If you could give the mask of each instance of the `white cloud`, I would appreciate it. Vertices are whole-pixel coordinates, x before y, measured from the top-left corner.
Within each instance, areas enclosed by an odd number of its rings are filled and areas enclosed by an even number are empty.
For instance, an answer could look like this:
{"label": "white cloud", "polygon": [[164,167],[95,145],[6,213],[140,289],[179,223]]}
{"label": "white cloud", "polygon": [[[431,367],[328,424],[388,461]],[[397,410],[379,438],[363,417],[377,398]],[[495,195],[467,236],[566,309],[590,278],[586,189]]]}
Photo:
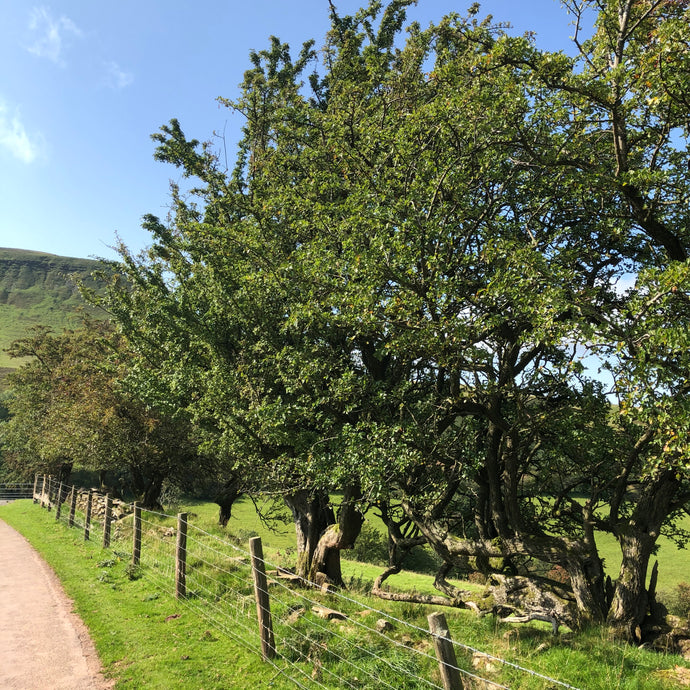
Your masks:
{"label": "white cloud", "polygon": [[82,32],[71,19],[64,16],[54,19],[47,7],[34,7],[31,12],[29,22],[29,29],[32,33],[33,43],[28,47],[28,51],[40,57],[45,57],[57,64],[64,64],[62,58],[63,46],[67,36],[82,37]]}
{"label": "white cloud", "polygon": [[37,158],[39,151],[38,138],[31,138],[27,133],[17,111],[12,115],[8,112],[8,108],[4,103],[0,102],[0,147],[10,152],[14,157],[27,164],[31,163]]}
{"label": "white cloud", "polygon": [[119,64],[113,61],[105,62],[105,64],[107,75],[107,85],[114,89],[122,89],[130,85],[134,81],[134,76],[130,73],[124,71],[120,68]]}

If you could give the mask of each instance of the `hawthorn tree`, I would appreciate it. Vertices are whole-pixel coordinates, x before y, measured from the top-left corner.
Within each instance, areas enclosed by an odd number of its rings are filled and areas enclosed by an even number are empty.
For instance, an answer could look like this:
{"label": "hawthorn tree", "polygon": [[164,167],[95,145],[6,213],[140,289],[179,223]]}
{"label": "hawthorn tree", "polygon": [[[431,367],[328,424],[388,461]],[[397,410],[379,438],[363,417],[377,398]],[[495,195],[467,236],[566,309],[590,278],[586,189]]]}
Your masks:
{"label": "hawthorn tree", "polygon": [[[121,248],[125,284],[114,284],[105,302],[147,365],[137,372],[144,396],[190,414],[223,467],[252,491],[283,497],[293,512],[299,542],[299,573],[313,577],[318,571],[339,583],[338,551],[353,544],[368,506],[379,506],[394,539],[410,544],[425,540],[444,561],[436,584],[457,603],[463,597],[444,580],[452,567],[485,572],[508,605],[577,625],[606,620],[626,637],[636,638],[654,597],[646,572],[658,538],[688,502],[685,431],[688,187],[686,98],[688,23],[687,3],[665,1],[571,2],[576,18],[593,9],[599,13],[594,37],[584,42],[576,25],[577,58],[539,51],[529,37],[512,37],[473,7],[465,18],[453,14],[426,29],[414,24],[401,36],[408,1],[372,2],[354,16],[341,17],[334,8],[321,66],[302,83],[315,54],[309,42],[293,62],[288,47],[273,38],[269,49],[253,54],[238,100],[222,102],[246,116],[235,169],[226,171],[211,147],[187,138],[176,120],[155,135],[157,159],[177,165],[195,183],[185,194],[175,187],[169,222],[146,218],[154,243],[140,258]],[[609,532],[620,541],[623,564],[614,584],[607,575],[597,548],[597,532]],[[593,353],[610,370],[619,405],[612,407],[603,383],[582,364]],[[345,496],[337,517],[328,496],[337,490]]]}
{"label": "hawthorn tree", "polygon": [[[686,426],[687,361],[683,357],[686,317],[690,174],[687,85],[690,74],[690,10],[687,2],[623,0],[616,2],[566,2],[576,19],[575,42],[580,52],[573,65],[562,56],[537,56],[526,58],[547,96],[551,113],[561,113],[553,128],[562,133],[562,146],[548,150],[533,143],[523,147],[522,161],[553,172],[556,193],[569,193],[578,206],[577,218],[596,218],[592,242],[600,245],[598,261],[613,268],[609,282],[625,273],[630,289],[619,288],[605,311],[588,308],[582,313],[591,326],[590,348],[604,361],[613,376],[619,414],[613,423],[622,451],[610,480],[601,482],[592,493],[591,503],[604,500],[607,511],[594,511],[596,529],[614,534],[621,546],[622,566],[605,611],[609,623],[627,637],[640,640],[640,628],[653,600],[654,577],[647,586],[648,565],[661,530],[673,530],[673,517],[683,512],[688,502],[687,449],[680,440]],[[593,10],[597,12],[595,31],[590,40],[580,40],[582,17]]]}

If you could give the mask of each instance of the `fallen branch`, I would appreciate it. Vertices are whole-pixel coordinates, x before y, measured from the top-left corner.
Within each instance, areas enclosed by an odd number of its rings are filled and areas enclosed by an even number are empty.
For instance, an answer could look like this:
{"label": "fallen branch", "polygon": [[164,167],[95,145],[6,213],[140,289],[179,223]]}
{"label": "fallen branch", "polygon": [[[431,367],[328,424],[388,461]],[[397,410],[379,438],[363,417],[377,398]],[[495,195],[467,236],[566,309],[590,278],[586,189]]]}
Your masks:
{"label": "fallen branch", "polygon": [[467,602],[459,595],[469,595],[470,592],[455,588],[454,592],[455,596],[449,597],[438,595],[429,595],[413,592],[389,592],[381,588],[382,583],[391,575],[398,574],[402,569],[398,566],[391,566],[380,575],[376,579],[372,587],[371,593],[376,596],[382,599],[393,601],[460,608],[471,608],[479,614],[479,607],[473,602]]}
{"label": "fallen branch", "polygon": [[314,605],[316,606],[312,606],[312,611],[322,618],[328,620],[339,619],[346,620],[347,616],[341,612],[322,606]]}
{"label": "fallen branch", "polygon": [[553,630],[553,634],[554,636],[558,635],[560,623],[554,615],[547,613],[532,612],[530,613],[517,616],[510,616],[503,618],[499,618],[500,622],[507,623],[526,623],[535,620],[537,620],[551,623]]}

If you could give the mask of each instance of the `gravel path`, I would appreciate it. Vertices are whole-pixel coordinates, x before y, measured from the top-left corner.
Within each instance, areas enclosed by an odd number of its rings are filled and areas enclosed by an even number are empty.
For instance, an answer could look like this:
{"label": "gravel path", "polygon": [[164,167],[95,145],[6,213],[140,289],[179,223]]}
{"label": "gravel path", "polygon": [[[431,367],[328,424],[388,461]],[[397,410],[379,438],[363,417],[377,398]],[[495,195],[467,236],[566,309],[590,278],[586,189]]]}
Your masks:
{"label": "gravel path", "polygon": [[113,683],[104,679],[100,672],[100,663],[86,627],[73,611],[73,603],[66,595],[54,573],[20,534],[0,519],[0,688],[23,690],[103,690],[113,687]]}

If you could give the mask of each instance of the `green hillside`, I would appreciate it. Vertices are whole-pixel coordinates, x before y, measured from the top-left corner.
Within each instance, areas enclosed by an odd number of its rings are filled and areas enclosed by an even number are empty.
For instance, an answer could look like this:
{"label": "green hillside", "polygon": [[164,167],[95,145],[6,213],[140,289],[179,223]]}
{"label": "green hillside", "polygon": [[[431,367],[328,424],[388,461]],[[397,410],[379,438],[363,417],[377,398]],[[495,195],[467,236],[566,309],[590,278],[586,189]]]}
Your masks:
{"label": "green hillside", "polygon": [[0,379],[5,369],[16,367],[18,362],[9,358],[4,351],[13,341],[24,336],[32,325],[45,325],[58,332],[67,327],[73,327],[79,324],[79,309],[89,310],[77,290],[73,275],[89,281],[92,272],[102,266],[98,261],[85,259],[64,257],[39,252],[16,249],[0,248]]}

